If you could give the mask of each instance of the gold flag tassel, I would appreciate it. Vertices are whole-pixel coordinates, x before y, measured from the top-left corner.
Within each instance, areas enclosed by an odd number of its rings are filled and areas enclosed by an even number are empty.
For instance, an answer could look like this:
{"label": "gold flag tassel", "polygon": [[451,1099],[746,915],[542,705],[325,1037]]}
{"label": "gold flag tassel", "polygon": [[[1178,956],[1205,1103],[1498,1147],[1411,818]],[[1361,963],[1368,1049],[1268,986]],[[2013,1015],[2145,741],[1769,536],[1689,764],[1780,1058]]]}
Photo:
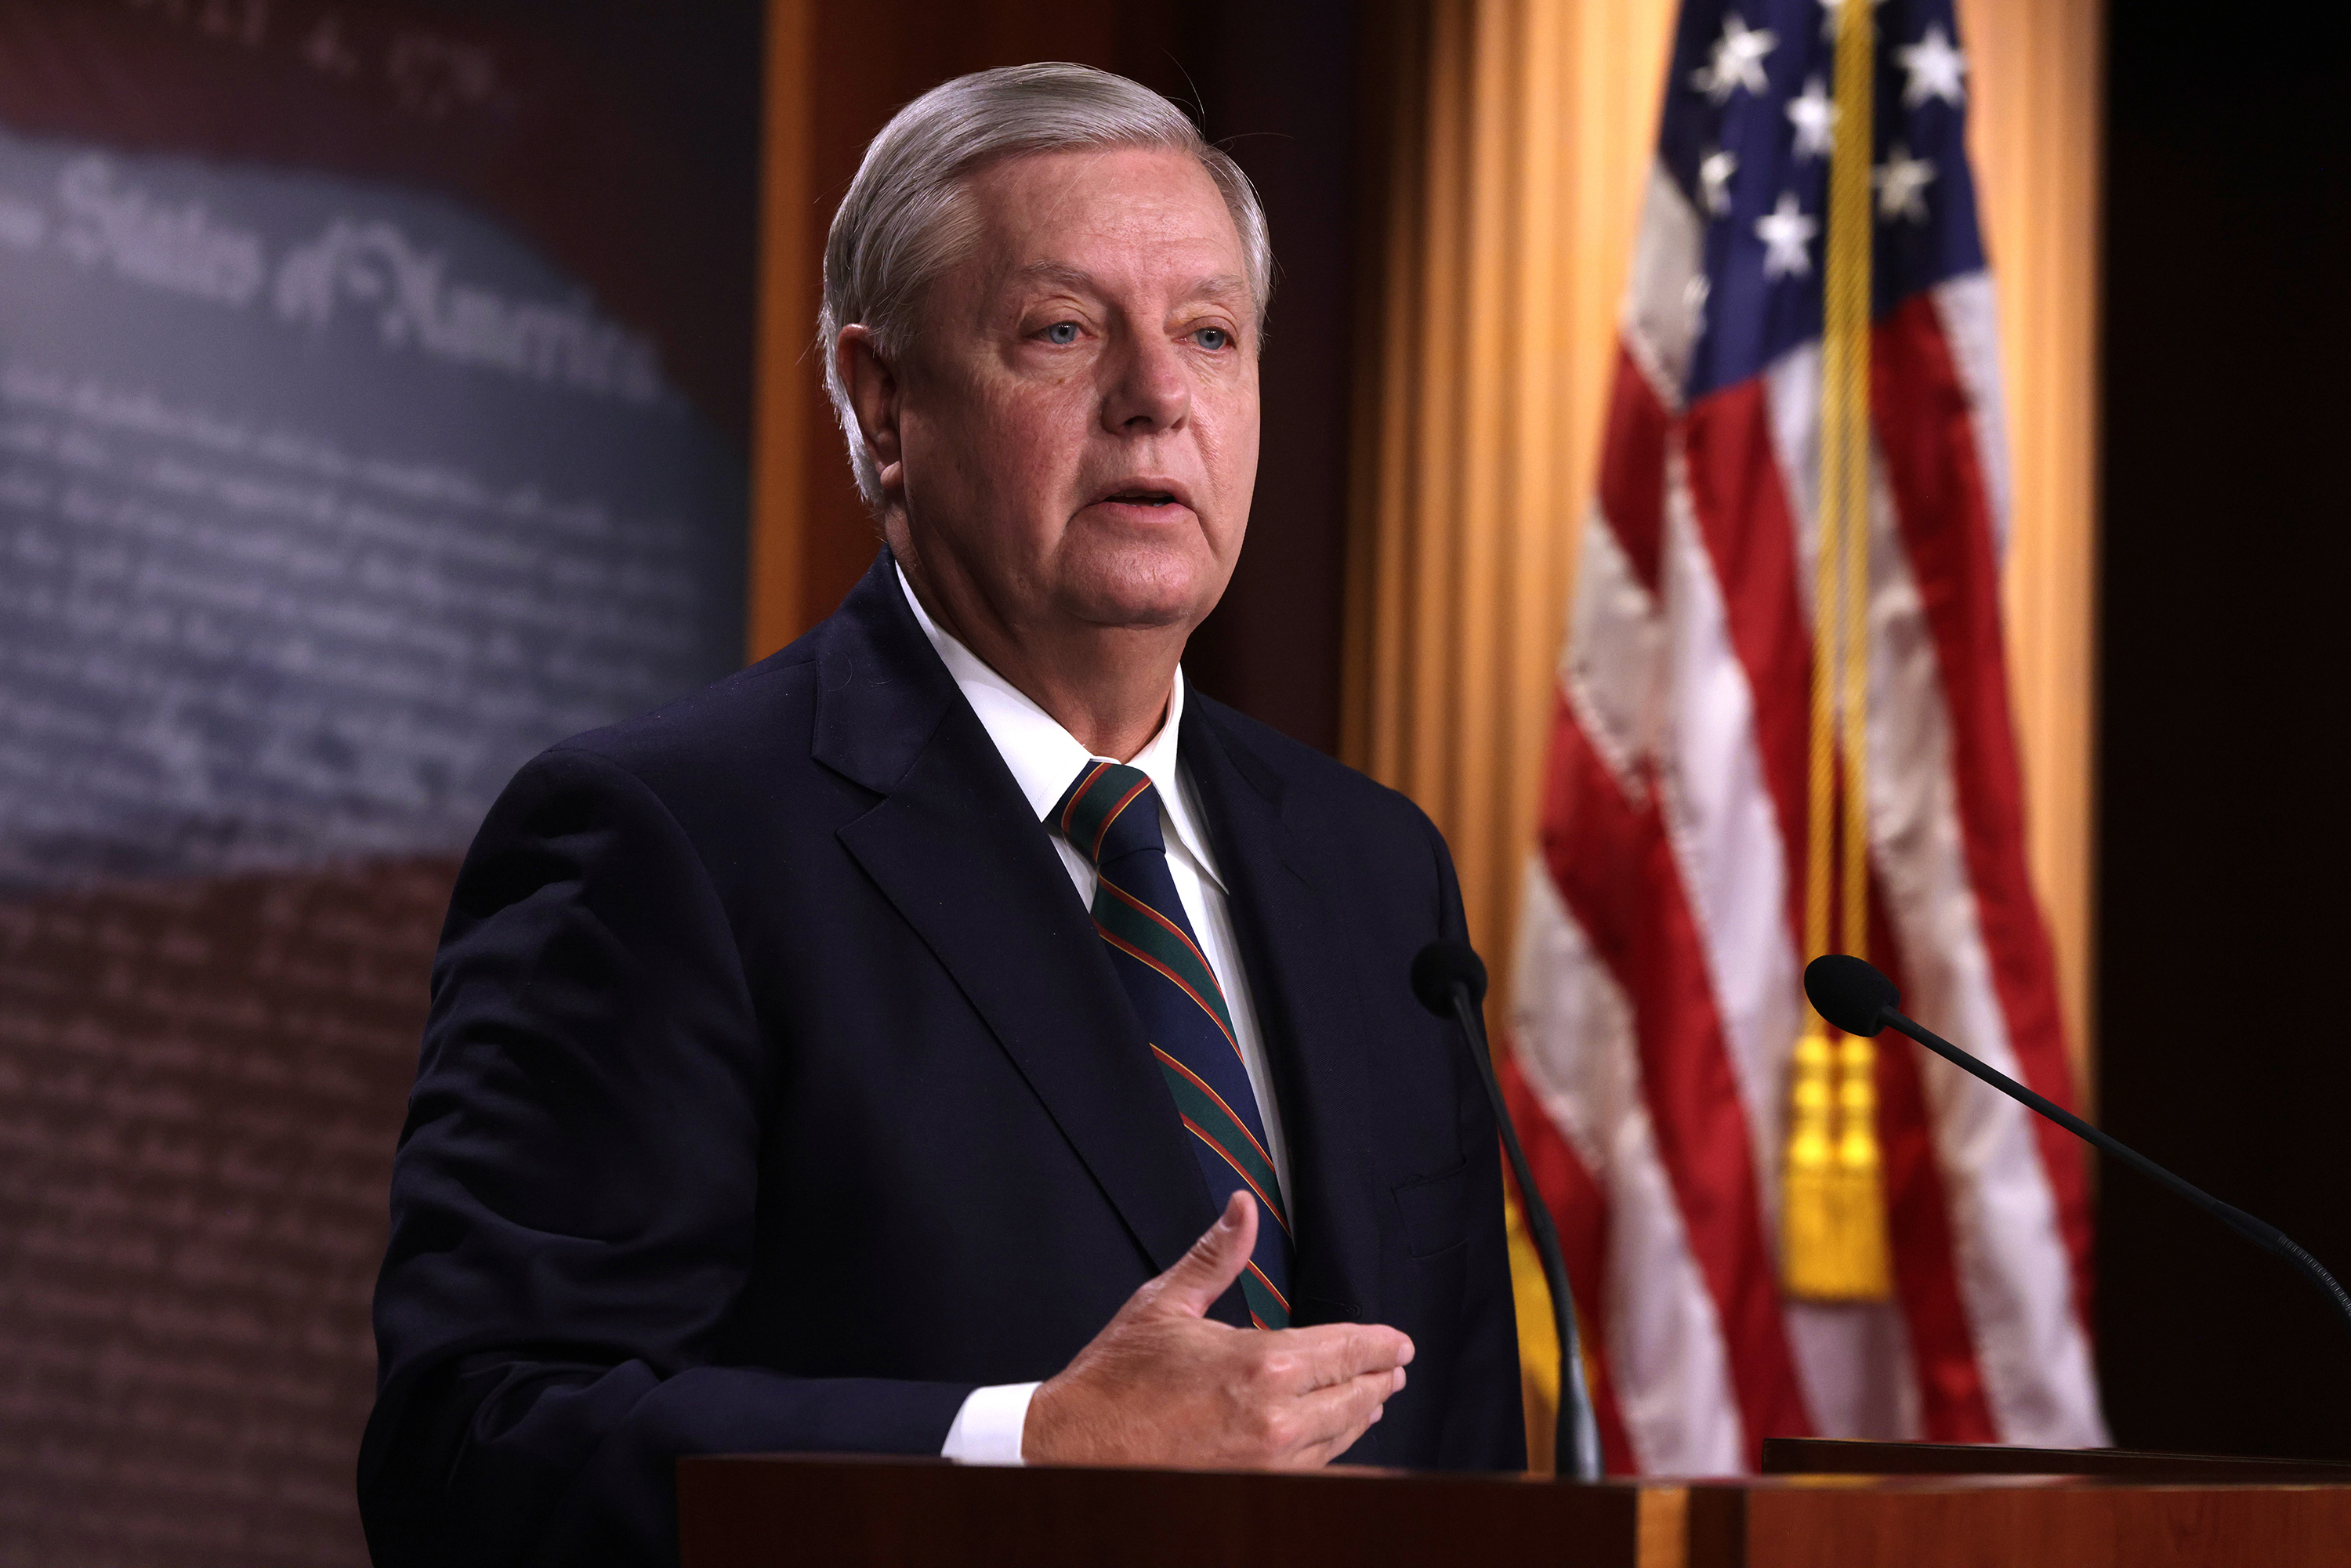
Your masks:
{"label": "gold flag tassel", "polygon": [[[1868,683],[1869,392],[1872,214],[1874,6],[1851,3],[1839,8],[1824,288],[1820,486],[1804,934],[1807,956],[1830,950],[1832,834],[1841,861],[1839,932],[1844,951],[1867,956],[1866,704]],[[1879,1301],[1891,1293],[1879,1153],[1876,1130],[1873,1041],[1834,1035],[1806,1008],[1807,1022],[1792,1053],[1782,1193],[1783,1272],[1790,1295],[1814,1301]],[[1842,832],[1834,831],[1840,759],[1843,765]]]}

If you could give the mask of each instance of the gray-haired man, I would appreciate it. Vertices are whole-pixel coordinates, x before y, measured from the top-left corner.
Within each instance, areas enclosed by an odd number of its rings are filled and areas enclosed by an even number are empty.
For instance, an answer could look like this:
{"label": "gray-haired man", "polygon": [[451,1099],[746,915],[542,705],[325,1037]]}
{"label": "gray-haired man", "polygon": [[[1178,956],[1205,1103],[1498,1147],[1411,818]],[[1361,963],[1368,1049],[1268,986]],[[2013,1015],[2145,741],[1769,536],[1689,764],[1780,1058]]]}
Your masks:
{"label": "gray-haired man", "polygon": [[1271,264],[1254,193],[1170,104],[1130,82],[1075,66],[1037,66],[957,79],[910,105],[877,137],[832,228],[823,335],[852,458],[888,546],[835,616],[776,657],[653,716],[559,746],[524,769],[487,821],[462,874],[434,976],[434,1013],[393,1186],[393,1239],[377,1298],[383,1386],[361,1460],[361,1497],[379,1562],[655,1560],[670,1550],[674,1458],[709,1449],[892,1450],[998,1462],[1519,1467],[1521,1420],[1493,1128],[1463,1051],[1411,998],[1408,962],[1428,939],[1465,936],[1444,843],[1408,801],[1186,688],[1177,661],[1231,575],[1258,461],[1258,356]]}

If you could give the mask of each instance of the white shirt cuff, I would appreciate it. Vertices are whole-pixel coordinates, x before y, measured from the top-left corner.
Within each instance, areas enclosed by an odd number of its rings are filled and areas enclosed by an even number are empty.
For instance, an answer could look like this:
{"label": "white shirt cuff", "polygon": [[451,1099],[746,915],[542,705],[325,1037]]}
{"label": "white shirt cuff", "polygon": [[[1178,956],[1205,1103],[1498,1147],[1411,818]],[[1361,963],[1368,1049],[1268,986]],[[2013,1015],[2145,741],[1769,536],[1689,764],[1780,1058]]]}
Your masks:
{"label": "white shirt cuff", "polygon": [[961,1406],[941,1448],[942,1457],[957,1464],[1022,1466],[1022,1441],[1028,1407],[1040,1384],[1033,1383],[983,1386],[972,1391]]}

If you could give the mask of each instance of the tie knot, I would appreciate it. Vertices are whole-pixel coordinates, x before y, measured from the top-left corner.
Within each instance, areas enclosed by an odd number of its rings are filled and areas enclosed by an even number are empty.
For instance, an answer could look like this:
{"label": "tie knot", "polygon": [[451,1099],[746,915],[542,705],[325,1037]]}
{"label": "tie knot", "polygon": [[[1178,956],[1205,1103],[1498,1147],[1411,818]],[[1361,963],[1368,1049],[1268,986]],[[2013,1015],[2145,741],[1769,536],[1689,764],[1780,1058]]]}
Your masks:
{"label": "tie knot", "polygon": [[1055,809],[1051,823],[1083,857],[1098,869],[1105,862],[1144,849],[1164,852],[1157,794],[1147,775],[1138,768],[1100,760],[1090,762]]}

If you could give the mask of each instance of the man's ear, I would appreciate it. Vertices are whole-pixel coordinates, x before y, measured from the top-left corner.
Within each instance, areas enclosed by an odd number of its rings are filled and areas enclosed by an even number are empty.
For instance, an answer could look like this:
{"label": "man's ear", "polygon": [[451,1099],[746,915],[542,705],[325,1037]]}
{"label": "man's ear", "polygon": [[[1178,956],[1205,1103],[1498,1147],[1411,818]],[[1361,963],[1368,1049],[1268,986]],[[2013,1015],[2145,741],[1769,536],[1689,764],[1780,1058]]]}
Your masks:
{"label": "man's ear", "polygon": [[879,471],[880,485],[886,497],[901,488],[900,461],[902,454],[900,420],[902,383],[894,368],[879,355],[869,328],[853,323],[841,329],[834,346],[838,373],[846,389],[862,438]]}

